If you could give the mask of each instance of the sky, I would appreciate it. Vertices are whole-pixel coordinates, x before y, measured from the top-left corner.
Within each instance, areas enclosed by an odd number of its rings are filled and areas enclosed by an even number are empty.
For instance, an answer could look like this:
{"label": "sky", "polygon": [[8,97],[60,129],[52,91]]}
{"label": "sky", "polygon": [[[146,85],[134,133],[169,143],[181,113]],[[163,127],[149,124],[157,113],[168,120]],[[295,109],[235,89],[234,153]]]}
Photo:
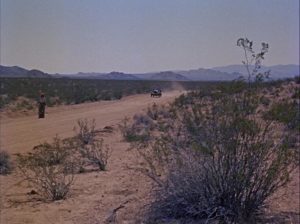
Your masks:
{"label": "sky", "polygon": [[259,50],[261,42],[269,42],[270,50],[265,60],[264,65],[287,64],[299,64],[299,0],[167,0],[37,0],[0,0],[1,23],[0,32],[0,64],[10,66],[16,65],[30,69],[37,69],[50,73],[104,72],[119,71],[131,73],[136,73],[171,70],[203,68],[233,64],[240,64],[243,59],[243,52],[236,45],[237,38],[246,37],[254,42],[254,49]]}

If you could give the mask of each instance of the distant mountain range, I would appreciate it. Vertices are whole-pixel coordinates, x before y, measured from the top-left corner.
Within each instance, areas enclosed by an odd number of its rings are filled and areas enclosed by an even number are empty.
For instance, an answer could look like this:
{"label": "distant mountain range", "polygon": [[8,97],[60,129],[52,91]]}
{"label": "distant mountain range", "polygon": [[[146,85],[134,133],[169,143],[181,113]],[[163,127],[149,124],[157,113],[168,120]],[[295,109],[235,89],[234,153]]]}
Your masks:
{"label": "distant mountain range", "polygon": [[188,81],[190,80],[186,77],[180,74],[170,71],[164,71],[166,72],[162,72],[156,73],[154,74],[149,77],[150,80],[159,80],[174,81],[172,80],[181,81]]}
{"label": "distant mountain range", "polygon": [[32,78],[37,77],[44,78],[48,78],[52,77],[51,75],[35,69],[31,70],[29,70],[16,66],[8,67],[10,66],[4,66],[0,65],[0,77],[30,77]]}
{"label": "distant mountain range", "polygon": [[126,74],[121,72],[117,72],[113,71],[115,72],[105,73],[86,73],[80,72],[76,74],[61,75],[61,77],[79,78],[82,79],[94,79],[113,80],[138,80],[139,78],[135,76],[130,74]]}
{"label": "distant mountain range", "polygon": [[[210,69],[206,69],[202,68],[190,70],[169,71],[155,72],[151,73],[133,74],[123,73],[121,72],[99,73],[94,72],[90,73],[85,73],[81,72],[74,74],[49,74],[35,69],[29,70],[16,66],[4,66],[0,65],[0,77],[7,77],[16,78],[20,77],[43,78],[67,78],[90,79],[117,80],[154,80],[177,81],[228,81],[236,79],[242,76],[247,76],[247,71],[243,65],[231,65],[219,67],[215,67]],[[270,70],[271,74],[271,79],[280,79],[291,78],[299,75],[299,65],[277,65],[273,66],[262,66],[262,71]]]}

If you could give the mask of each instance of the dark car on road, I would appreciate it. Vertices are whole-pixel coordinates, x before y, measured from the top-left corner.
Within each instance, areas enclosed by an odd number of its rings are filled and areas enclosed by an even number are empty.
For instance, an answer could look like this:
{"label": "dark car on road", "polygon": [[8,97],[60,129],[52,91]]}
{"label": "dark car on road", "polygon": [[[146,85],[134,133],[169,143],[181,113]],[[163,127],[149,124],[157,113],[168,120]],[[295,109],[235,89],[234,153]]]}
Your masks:
{"label": "dark car on road", "polygon": [[151,97],[161,97],[162,95],[162,93],[160,89],[153,89],[151,92]]}

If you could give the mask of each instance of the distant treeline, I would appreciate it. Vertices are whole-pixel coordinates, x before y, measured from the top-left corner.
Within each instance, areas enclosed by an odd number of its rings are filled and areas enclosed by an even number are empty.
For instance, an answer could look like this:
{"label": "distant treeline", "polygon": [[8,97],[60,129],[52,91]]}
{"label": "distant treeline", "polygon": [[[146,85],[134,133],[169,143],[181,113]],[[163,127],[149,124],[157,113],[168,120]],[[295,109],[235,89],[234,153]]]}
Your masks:
{"label": "distant treeline", "polygon": [[21,96],[34,100],[38,99],[40,91],[41,92],[45,93],[48,107],[58,104],[77,104],[89,101],[111,100],[120,99],[124,96],[143,93],[147,93],[154,88],[161,88],[163,91],[175,89],[180,89],[193,90],[207,88],[216,84],[216,82],[193,82],[155,81],[134,80],[130,81],[126,80],[103,80],[81,79],[75,79],[63,78],[59,79],[47,78],[0,78],[1,87],[0,94],[0,105],[1,107],[15,100]]}

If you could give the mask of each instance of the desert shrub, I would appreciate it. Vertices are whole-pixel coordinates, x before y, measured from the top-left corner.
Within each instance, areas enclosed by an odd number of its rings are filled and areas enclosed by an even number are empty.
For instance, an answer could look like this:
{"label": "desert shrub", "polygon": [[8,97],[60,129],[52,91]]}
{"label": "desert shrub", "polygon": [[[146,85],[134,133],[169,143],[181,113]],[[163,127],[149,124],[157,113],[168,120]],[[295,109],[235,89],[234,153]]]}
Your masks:
{"label": "desert shrub", "polygon": [[[244,104],[253,96],[235,95],[235,97],[225,97],[221,100],[213,102],[211,110],[204,117],[201,108],[197,107],[190,110],[183,110],[182,120],[177,120],[172,123],[177,124],[168,135],[164,136],[164,144],[157,145],[159,149],[149,148],[152,152],[147,154],[145,162],[148,173],[155,175],[161,185],[158,189],[155,202],[151,204],[148,212],[149,220],[179,219],[191,220],[218,220],[225,223],[238,222],[243,223],[254,217],[272,194],[289,181],[289,174],[295,167],[293,162],[296,155],[286,145],[283,137],[276,144],[273,137],[272,126],[268,123],[263,123],[252,116],[254,112],[252,103]],[[158,168],[164,172],[156,175]],[[146,151],[139,150],[142,154]]]}
{"label": "desert shrub", "polygon": [[129,142],[132,142],[136,140],[137,138],[135,134],[135,131],[130,122],[129,118],[125,117],[119,125],[119,128],[122,134],[124,139]]}
{"label": "desert shrub", "polygon": [[194,100],[194,97],[193,97],[196,92],[194,91],[192,91],[185,95],[186,94],[181,94],[180,96],[175,99],[174,104],[175,105],[178,107],[184,107],[182,106],[193,104]]}
{"label": "desert shrub", "polygon": [[245,90],[245,88],[247,84],[242,80],[239,79],[234,81],[233,82],[221,84],[218,86],[218,90],[219,90],[224,94],[233,94],[240,93]]}
{"label": "desert shrub", "polygon": [[27,98],[20,97],[22,98],[19,98],[20,100],[17,105],[20,109],[22,108],[27,110],[31,110],[35,107],[32,106],[36,103],[32,100]]}
{"label": "desert shrub", "polygon": [[13,100],[8,97],[6,97],[6,100],[10,100],[10,102],[7,106],[10,110],[15,112],[20,111],[33,110],[35,108],[35,104],[36,104],[33,100],[23,97],[17,97],[17,98]]}
{"label": "desert shrub", "polygon": [[263,96],[261,97],[260,98],[260,103],[264,105],[265,106],[269,106],[271,102],[272,101],[268,98]]}
{"label": "desert shrub", "polygon": [[133,117],[133,121],[131,123],[128,118],[125,118],[119,126],[121,132],[125,140],[129,142],[138,142],[136,141],[143,142],[148,141],[150,138],[150,130],[152,130],[153,129],[155,125],[151,118],[147,115],[142,114],[138,114]]}
{"label": "desert shrub", "polygon": [[4,106],[10,102],[10,100],[7,94],[4,94],[0,95],[0,109],[4,108]]}
{"label": "desert shrub", "polygon": [[113,99],[121,99],[123,95],[122,91],[114,91],[113,94]]}
{"label": "desert shrub", "polygon": [[295,91],[292,96],[293,99],[300,99],[300,88],[299,87],[294,89],[296,90]]}
{"label": "desert shrub", "polygon": [[167,145],[164,139],[159,138],[154,142],[135,142],[131,145],[136,149],[137,154],[137,158],[143,159],[139,166],[133,167],[136,171],[140,172],[151,179],[153,181],[159,186],[163,186],[163,177],[168,171],[168,164],[171,159],[170,150]]}
{"label": "desert shrub", "polygon": [[152,129],[154,124],[151,118],[148,116],[144,114],[135,114],[133,118],[133,122],[134,126],[139,127],[143,127],[147,129]]}
{"label": "desert shrub", "polygon": [[300,130],[300,117],[299,106],[299,102],[293,101],[295,102],[280,102],[273,105],[272,105],[271,109],[264,114],[264,118],[268,120],[272,120],[281,122],[285,124],[289,129],[294,130]]}
{"label": "desert shrub", "polygon": [[211,97],[219,95],[220,91],[217,88],[221,85],[228,85],[228,83],[219,83],[221,84],[216,84],[216,86],[212,86],[211,89],[204,89],[206,88],[196,91],[191,91],[185,94],[181,94],[180,96],[176,98],[172,104],[173,105],[180,108],[188,106],[194,104],[198,101],[204,98]]}
{"label": "desert shrub", "polygon": [[108,159],[110,155],[110,149],[108,145],[104,145],[103,140],[104,139],[99,139],[101,140],[96,140],[88,144],[82,145],[77,145],[76,149],[79,153],[79,160],[81,160],[81,170],[84,169],[84,166],[95,166],[101,171],[105,171],[106,169]]}
{"label": "desert shrub", "polygon": [[148,107],[147,112],[148,117],[149,117],[153,120],[157,120],[159,117],[160,116],[164,118],[168,117],[169,115],[169,113],[166,107],[164,106],[158,106],[158,105],[154,103],[151,107]]}
{"label": "desert shrub", "polygon": [[62,140],[56,136],[52,144],[46,143],[34,147],[32,152],[25,154],[17,154],[17,159],[18,169],[24,179],[32,186],[43,199],[52,201],[64,199],[66,198],[74,181],[74,174],[77,162],[73,156],[73,152],[70,147],[68,140]]}
{"label": "desert shrub", "polygon": [[1,149],[0,154],[0,175],[5,175],[9,174],[12,170],[13,166],[12,165],[11,159],[9,155],[6,151],[2,151]]}
{"label": "desert shrub", "polygon": [[96,126],[95,119],[94,119],[90,121],[87,119],[81,119],[77,120],[77,126],[73,127],[75,128],[73,129],[76,134],[75,136],[79,141],[82,145],[88,144],[94,141],[96,136],[96,132],[95,128]]}
{"label": "desert shrub", "polygon": [[123,137],[126,141],[130,142],[131,136],[134,134],[132,129],[129,129],[129,125],[131,124],[129,119],[130,118],[126,117],[120,122],[119,127],[119,129]]}
{"label": "desert shrub", "polygon": [[48,107],[57,106],[55,105],[60,105],[62,103],[59,97],[49,97],[47,98],[46,99],[46,104]]}
{"label": "desert shrub", "polygon": [[151,119],[156,120],[157,120],[157,119],[159,115],[158,109],[158,105],[154,103],[151,107],[148,107],[147,114]]}
{"label": "desert shrub", "polygon": [[110,149],[106,144],[105,146],[102,138],[96,138],[96,129],[95,131],[96,124],[94,119],[90,121],[86,119],[81,119],[77,121],[78,127],[75,127],[74,129],[76,133],[75,137],[72,140],[73,145],[76,150],[77,154],[78,161],[81,161],[81,170],[83,170],[85,166],[95,166],[102,171],[106,170],[107,162],[110,155]]}
{"label": "desert shrub", "polygon": [[112,95],[110,91],[103,91],[101,95],[101,99],[107,101],[112,99]]}

